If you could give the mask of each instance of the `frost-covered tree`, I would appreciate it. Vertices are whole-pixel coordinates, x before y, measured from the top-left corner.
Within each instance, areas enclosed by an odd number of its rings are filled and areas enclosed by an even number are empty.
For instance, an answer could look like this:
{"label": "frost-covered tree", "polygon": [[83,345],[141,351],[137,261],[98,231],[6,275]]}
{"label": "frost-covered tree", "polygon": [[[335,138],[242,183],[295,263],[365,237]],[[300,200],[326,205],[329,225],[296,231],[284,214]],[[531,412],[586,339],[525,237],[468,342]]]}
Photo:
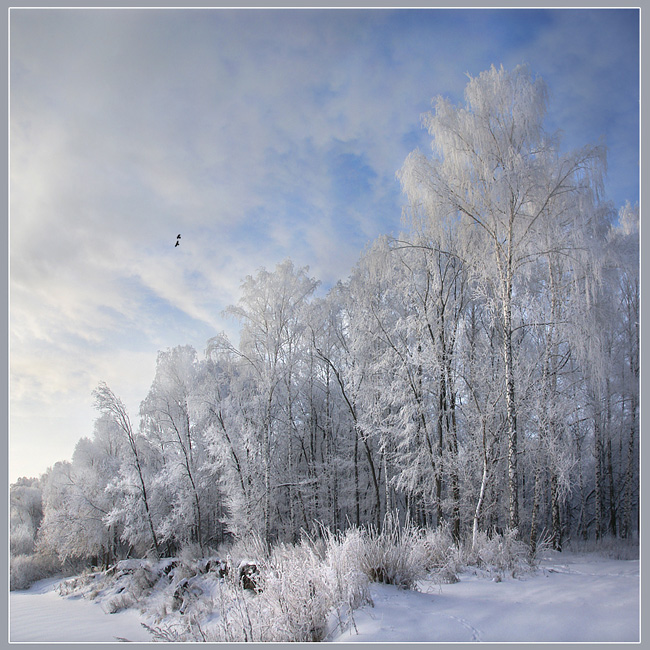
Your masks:
{"label": "frost-covered tree", "polygon": [[30,554],[34,552],[36,536],[43,518],[42,487],[40,479],[22,477],[10,486],[9,498],[10,514],[10,551],[12,555]]}
{"label": "frost-covered tree", "polygon": [[584,310],[582,322],[582,346],[577,347],[582,363],[589,415],[593,430],[594,516],[596,537],[622,532],[625,536],[637,525],[632,520],[633,502],[638,490],[638,468],[639,312],[639,269],[638,208],[628,204],[620,211],[618,221],[609,227],[601,257],[605,260],[604,269],[597,282],[591,282],[585,289],[585,298],[588,308]]}
{"label": "frost-covered tree", "polygon": [[459,339],[469,297],[469,290],[472,274],[467,261],[470,242],[463,232],[458,232],[453,221],[432,218],[420,204],[412,203],[407,212],[412,228],[411,235],[394,243],[392,255],[399,259],[400,273],[408,282],[403,288],[404,302],[410,312],[405,321],[415,327],[413,345],[418,357],[416,376],[408,378],[412,393],[418,403],[418,419],[423,431],[427,430],[424,405],[426,394],[434,401],[429,408],[434,414],[434,436],[438,469],[435,477],[437,500],[437,523],[441,522],[443,507],[443,477],[449,485],[446,501],[452,514],[454,539],[458,539],[460,533],[457,406],[459,397],[458,354]]}
{"label": "frost-covered tree", "polygon": [[225,501],[225,511],[219,511],[219,521],[226,524],[228,530],[236,536],[243,536],[258,529],[262,517],[260,507],[263,497],[261,492],[259,446],[249,410],[252,404],[251,394],[252,386],[242,371],[239,357],[232,351],[230,342],[221,337],[210,340],[208,347],[208,357],[196,396],[201,406],[201,423],[204,428],[209,467],[218,480],[219,487]]}
{"label": "frost-covered tree", "polygon": [[105,382],[101,382],[93,392],[96,409],[114,423],[120,432],[126,450],[122,456],[119,477],[114,480],[113,489],[121,495],[121,502],[107,515],[109,524],[121,523],[124,527],[123,537],[134,544],[144,544],[150,548],[156,556],[160,558],[160,551],[154,518],[152,495],[150,489],[151,478],[147,469],[147,460],[149,448],[145,440],[134,432],[125,406],[119,397],[115,395]]}
{"label": "frost-covered tree", "polygon": [[[369,441],[360,427],[358,401],[364,377],[354,352],[353,330],[355,303],[350,282],[345,283],[339,282],[331,289],[323,300],[316,302],[311,311],[311,352],[319,362],[319,373],[324,394],[325,414],[320,416],[326,435],[326,443],[329,447],[328,462],[332,483],[327,501],[338,506],[338,511],[329,515],[335,523],[350,521],[359,526],[363,521],[376,520],[379,513],[374,455]],[[375,496],[368,499],[370,492]],[[375,516],[370,513],[374,508]]]}
{"label": "frost-covered tree", "polygon": [[572,387],[581,377],[571,362],[582,343],[576,335],[576,327],[590,307],[585,300],[585,278],[597,285],[607,254],[602,250],[607,224],[608,211],[600,208],[592,192],[578,193],[579,203],[571,190],[557,200],[557,215],[539,222],[537,234],[542,252],[529,264],[532,271],[526,285],[528,291],[518,299],[528,313],[525,344],[528,349],[525,367],[531,380],[526,396],[529,412],[534,483],[531,519],[531,545],[535,548],[543,484],[550,482],[550,526],[552,545],[560,549],[562,535],[561,506],[571,486],[571,472],[575,461],[571,430],[582,415]]}
{"label": "frost-covered tree", "polygon": [[547,101],[546,88],[542,80],[533,76],[527,67],[520,66],[511,71],[494,67],[470,79],[465,91],[465,105],[456,106],[442,96],[436,99],[434,112],[425,116],[424,122],[433,138],[433,155],[429,158],[417,150],[410,155],[401,171],[401,179],[411,203],[422,204],[433,219],[448,215],[456,217],[459,229],[477,229],[481,245],[471,263],[480,274],[485,293],[499,319],[503,359],[503,382],[506,404],[508,455],[509,525],[515,529],[519,524],[518,439],[521,427],[517,417],[518,404],[515,338],[521,323],[515,320],[514,309],[533,261],[546,250],[546,242],[539,235],[545,221],[570,218],[566,212],[568,197],[572,197],[576,217],[582,220],[584,201],[590,201],[594,192],[599,190],[604,154],[601,147],[586,147],[579,151],[561,155],[557,138],[547,135],[543,127]]}
{"label": "frost-covered tree", "polygon": [[612,233],[613,245],[616,246],[619,272],[619,301],[618,308],[620,332],[620,390],[621,402],[620,415],[627,430],[625,460],[621,456],[621,462],[625,464],[623,483],[624,487],[623,508],[621,532],[624,537],[628,537],[633,529],[638,529],[638,522],[634,522],[635,499],[638,495],[639,406],[640,354],[640,285],[639,262],[639,205],[632,206],[628,202],[620,212],[618,225]]}
{"label": "frost-covered tree", "polygon": [[213,489],[214,477],[207,459],[204,432],[197,424],[195,414],[194,395],[201,370],[195,351],[191,346],[180,346],[159,352],[154,380],[147,396],[142,403],[140,409],[143,431],[152,444],[159,448],[162,465],[152,484],[152,489],[164,498],[169,507],[158,524],[161,542],[172,540],[180,544],[195,543],[201,545],[215,534],[215,522],[211,512],[213,506],[218,499],[218,491]]}
{"label": "frost-covered tree", "polygon": [[96,565],[108,566],[118,558],[122,550],[120,540],[121,529],[118,523],[107,523],[107,519],[118,498],[106,489],[119,470],[124,448],[120,433],[113,421],[105,416],[96,421],[93,439],[83,438],[76,444],[71,463],[57,463],[49,474],[44,491],[46,513],[40,533],[39,543],[57,554],[61,560],[87,560]]}
{"label": "frost-covered tree", "polygon": [[461,330],[461,348],[458,373],[461,380],[459,406],[459,417],[462,433],[460,444],[463,453],[459,471],[461,478],[461,502],[467,518],[471,518],[472,546],[476,546],[481,531],[490,528],[489,524],[498,521],[502,467],[502,446],[500,442],[506,423],[503,413],[503,389],[499,380],[502,370],[502,358],[497,328],[492,314],[483,308],[483,300],[471,300]]}
{"label": "frost-covered tree", "polygon": [[[258,484],[256,491],[260,496],[246,506],[250,513],[254,507],[259,513],[258,528],[267,542],[276,537],[286,525],[285,516],[289,519],[289,527],[295,527],[295,514],[292,510],[301,497],[301,484],[290,478],[300,452],[301,433],[296,428],[297,419],[295,411],[297,370],[301,362],[300,358],[305,326],[306,307],[318,284],[307,275],[308,268],[294,269],[293,263],[288,260],[277,266],[273,273],[261,268],[255,276],[248,276],[242,284],[242,295],[238,304],[227,311],[241,322],[240,346],[234,347],[223,335],[208,342],[210,353],[235,355],[238,360],[239,382],[247,401],[246,409],[240,414],[244,419],[239,428],[249,440],[246,451],[252,463],[256,463],[256,475],[250,479]],[[281,507],[288,503],[289,513]]]}
{"label": "frost-covered tree", "polygon": [[347,357],[342,308],[339,298],[343,287],[338,283],[324,298],[311,302],[308,320],[307,374],[306,393],[310,427],[311,474],[313,508],[318,520],[334,530],[341,529],[346,521],[356,522],[360,515],[360,500],[358,443],[352,411],[346,402],[346,387],[342,373],[342,365]]}

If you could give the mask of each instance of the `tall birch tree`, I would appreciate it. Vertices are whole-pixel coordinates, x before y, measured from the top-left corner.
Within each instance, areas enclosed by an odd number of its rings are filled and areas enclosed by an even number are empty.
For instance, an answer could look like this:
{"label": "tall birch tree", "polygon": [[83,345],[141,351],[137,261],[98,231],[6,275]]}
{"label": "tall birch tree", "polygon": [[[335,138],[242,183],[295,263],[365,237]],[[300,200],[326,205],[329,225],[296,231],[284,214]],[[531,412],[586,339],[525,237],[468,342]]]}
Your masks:
{"label": "tall birch tree", "polygon": [[439,97],[435,100],[435,111],[424,116],[424,124],[433,138],[433,155],[429,158],[417,150],[408,157],[400,174],[411,201],[428,205],[431,216],[456,215],[459,228],[474,228],[481,232],[482,245],[473,261],[482,274],[492,307],[498,315],[502,341],[503,381],[506,404],[508,450],[507,474],[509,527],[519,527],[518,410],[514,341],[516,330],[522,325],[513,319],[513,308],[530,263],[545,250],[538,234],[543,221],[564,215],[567,194],[574,196],[576,208],[580,208],[582,198],[599,189],[604,156],[602,147],[589,147],[564,155],[560,153],[558,138],[547,135],[543,127],[547,103],[546,87],[542,80],[534,77],[525,65],[510,71],[494,67],[472,78],[466,86],[464,105],[455,106],[447,99]]}

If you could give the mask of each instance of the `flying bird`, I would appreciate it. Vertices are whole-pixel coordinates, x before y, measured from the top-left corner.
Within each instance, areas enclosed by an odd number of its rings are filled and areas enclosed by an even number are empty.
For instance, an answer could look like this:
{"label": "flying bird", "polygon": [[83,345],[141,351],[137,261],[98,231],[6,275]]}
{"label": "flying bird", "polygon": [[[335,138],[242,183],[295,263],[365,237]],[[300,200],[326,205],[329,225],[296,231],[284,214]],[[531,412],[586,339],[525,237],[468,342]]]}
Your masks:
{"label": "flying bird", "polygon": [[178,234],[177,237],[176,244],[175,242],[175,247],[179,246],[181,237],[181,234]]}

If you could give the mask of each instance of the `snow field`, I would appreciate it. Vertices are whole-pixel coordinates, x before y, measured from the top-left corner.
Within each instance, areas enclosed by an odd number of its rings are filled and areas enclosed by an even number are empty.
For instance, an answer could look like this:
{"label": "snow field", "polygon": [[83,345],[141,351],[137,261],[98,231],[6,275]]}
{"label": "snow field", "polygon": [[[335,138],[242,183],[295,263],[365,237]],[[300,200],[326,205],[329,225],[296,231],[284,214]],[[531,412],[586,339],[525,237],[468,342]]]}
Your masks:
{"label": "snow field", "polygon": [[[343,631],[334,624],[325,640],[336,642],[536,642],[633,642],[639,640],[639,560],[608,559],[596,554],[564,553],[545,553],[539,570],[519,578],[493,578],[477,569],[460,572],[458,583],[440,585],[429,576],[417,583],[419,591],[402,589],[397,586],[373,583],[369,586],[373,605],[365,605],[354,612],[354,620]],[[107,615],[104,606],[115,594],[107,590],[104,595],[94,594],[94,603],[78,593],[61,597],[55,590],[58,580],[41,581],[28,590],[10,592],[10,641],[68,642],[129,640],[150,641],[154,637],[139,623],[144,622],[154,626],[156,619],[172,640],[175,630],[187,630],[187,618],[200,619],[200,629],[209,639],[219,628],[218,600],[228,591],[222,588],[224,583],[205,576],[196,576],[193,582],[195,596],[191,610],[184,615],[169,610],[169,597],[162,588],[154,589],[147,601],[147,609],[144,614],[132,608]],[[242,594],[240,603],[262,604],[262,600],[249,592]],[[197,641],[202,638],[196,626]]]}
{"label": "snow field", "polygon": [[597,556],[566,553],[546,554],[538,572],[519,579],[507,578],[497,582],[468,571],[461,573],[459,583],[436,585],[426,580],[420,581],[420,591],[402,591],[393,586],[376,584],[370,586],[374,607],[365,607],[355,613],[357,634],[352,628],[333,640],[339,642],[475,642],[632,642],[640,640],[639,579],[639,560],[612,560]]}
{"label": "snow field", "polygon": [[139,611],[131,609],[108,615],[99,603],[89,601],[80,596],[61,597],[54,589],[60,580],[48,579],[37,582],[28,590],[10,592],[10,642],[114,642],[124,638],[134,642],[152,641],[152,637],[141,624]]}

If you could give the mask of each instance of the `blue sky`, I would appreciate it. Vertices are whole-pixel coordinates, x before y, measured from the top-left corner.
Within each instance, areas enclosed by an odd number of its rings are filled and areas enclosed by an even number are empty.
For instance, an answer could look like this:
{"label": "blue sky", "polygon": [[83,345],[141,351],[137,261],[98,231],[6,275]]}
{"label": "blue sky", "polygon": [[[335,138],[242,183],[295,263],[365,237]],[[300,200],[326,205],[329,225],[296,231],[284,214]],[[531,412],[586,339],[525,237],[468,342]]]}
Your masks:
{"label": "blue sky", "polygon": [[[288,256],[327,286],[346,278],[366,244],[380,234],[399,232],[402,200],[395,174],[411,150],[431,147],[420,120],[438,94],[461,103],[467,79],[494,65],[510,68],[524,62],[548,84],[550,98],[547,128],[562,130],[566,150],[602,140],[609,148],[606,193],[616,207],[639,199],[639,59],[638,14],[635,10],[311,10],[13,10],[10,14],[10,408],[10,478],[39,474],[56,461],[70,458],[77,439],[93,432],[92,389],[103,379],[125,400],[134,419],[152,380],[157,350],[188,343],[202,353],[208,338],[224,330],[235,336],[235,324],[221,315],[225,306],[237,302],[241,280],[263,266],[270,269]],[[182,233],[182,245],[174,249],[176,234]]]}

